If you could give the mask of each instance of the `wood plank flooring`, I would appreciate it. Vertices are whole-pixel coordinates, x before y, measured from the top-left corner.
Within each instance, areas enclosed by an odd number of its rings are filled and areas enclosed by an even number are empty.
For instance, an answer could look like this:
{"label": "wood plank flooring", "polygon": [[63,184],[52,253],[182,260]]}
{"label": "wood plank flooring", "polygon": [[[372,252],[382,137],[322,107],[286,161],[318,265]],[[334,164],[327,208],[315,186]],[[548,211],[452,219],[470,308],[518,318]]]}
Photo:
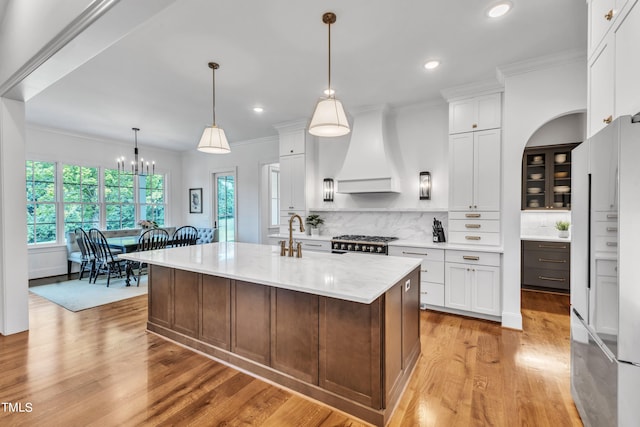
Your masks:
{"label": "wood plank flooring", "polygon": [[[0,426],[168,426],[179,425],[202,426],[361,426],[365,424],[331,408],[251,377],[144,331],[148,299],[139,297],[76,313],[72,313],[35,295],[30,295],[31,331],[6,337],[0,336]],[[422,355],[412,379],[390,423],[397,426],[582,426],[570,395],[569,380],[569,296],[523,291],[524,332],[507,330],[495,323],[429,311],[421,312]]]}

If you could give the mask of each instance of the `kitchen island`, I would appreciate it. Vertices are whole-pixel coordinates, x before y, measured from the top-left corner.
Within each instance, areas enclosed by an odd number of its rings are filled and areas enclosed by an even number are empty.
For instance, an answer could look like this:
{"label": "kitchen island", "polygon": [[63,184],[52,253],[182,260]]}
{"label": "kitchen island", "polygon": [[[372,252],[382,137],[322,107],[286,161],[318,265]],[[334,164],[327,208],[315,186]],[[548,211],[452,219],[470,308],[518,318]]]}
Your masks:
{"label": "kitchen island", "polygon": [[213,243],[153,251],[125,254],[122,258],[149,263],[148,330],[213,357],[218,360],[328,404],[378,426],[387,423],[410,377],[420,354],[419,297],[420,259],[361,254],[304,253],[302,258],[282,257],[274,246],[239,243]]}

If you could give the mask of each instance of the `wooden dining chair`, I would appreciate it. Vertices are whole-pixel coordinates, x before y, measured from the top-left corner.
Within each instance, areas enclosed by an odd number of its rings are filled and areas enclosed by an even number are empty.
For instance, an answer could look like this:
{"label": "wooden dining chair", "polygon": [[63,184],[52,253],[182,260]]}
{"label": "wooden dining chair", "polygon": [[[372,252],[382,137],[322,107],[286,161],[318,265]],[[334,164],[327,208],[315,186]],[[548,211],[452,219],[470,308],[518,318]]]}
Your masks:
{"label": "wooden dining chair", "polygon": [[93,228],[89,230],[88,234],[90,241],[93,246],[95,258],[95,271],[93,277],[95,284],[99,274],[107,274],[107,287],[109,287],[111,275],[117,273],[118,277],[122,277],[123,267],[124,260],[120,259],[115,255],[112,252],[105,237],[100,230]]}
{"label": "wooden dining chair", "polygon": [[172,247],[179,247],[193,245],[197,244],[198,236],[198,232],[196,228],[192,226],[184,226],[177,229],[174,233],[171,239],[171,243]]}
{"label": "wooden dining chair", "polygon": [[[139,252],[166,248],[169,240],[169,235],[166,230],[157,228],[158,229],[150,229],[146,231],[139,237],[138,244],[136,251]],[[127,276],[132,275],[136,281],[138,287],[140,282],[140,278],[143,269],[147,267],[147,264],[140,261],[127,261]],[[134,268],[137,268],[137,274],[133,274]]]}

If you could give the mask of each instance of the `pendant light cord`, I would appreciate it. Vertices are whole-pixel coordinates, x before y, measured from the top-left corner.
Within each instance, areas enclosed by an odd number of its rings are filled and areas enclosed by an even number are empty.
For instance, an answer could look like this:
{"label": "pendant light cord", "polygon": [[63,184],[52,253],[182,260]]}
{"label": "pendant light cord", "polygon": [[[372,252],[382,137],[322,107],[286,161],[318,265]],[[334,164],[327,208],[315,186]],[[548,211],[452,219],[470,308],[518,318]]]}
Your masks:
{"label": "pendant light cord", "polygon": [[328,23],[328,88],[329,94],[327,95],[331,98],[332,97],[331,90],[331,23]]}
{"label": "pendant light cord", "polygon": [[216,125],[215,106],[215,67],[211,67],[212,69],[212,74],[213,94],[213,99],[212,103],[213,111],[213,127],[217,126]]}

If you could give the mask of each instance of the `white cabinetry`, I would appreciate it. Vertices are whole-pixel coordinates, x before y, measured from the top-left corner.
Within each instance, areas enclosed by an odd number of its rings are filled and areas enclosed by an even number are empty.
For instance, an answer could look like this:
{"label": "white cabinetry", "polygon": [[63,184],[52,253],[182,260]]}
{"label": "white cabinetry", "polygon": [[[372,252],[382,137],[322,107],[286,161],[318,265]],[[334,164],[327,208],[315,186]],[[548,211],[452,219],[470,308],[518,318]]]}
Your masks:
{"label": "white cabinetry", "polygon": [[279,137],[279,148],[280,156],[284,156],[296,154],[305,154],[305,141],[306,137],[305,133],[305,129],[298,129],[298,130],[282,132]]}
{"label": "white cabinetry", "polygon": [[496,253],[475,252],[467,251],[447,250],[445,257],[445,307],[453,309],[494,316],[499,316],[501,312],[500,295],[501,288],[500,275],[500,254]]}
{"label": "white cabinetry", "polygon": [[389,246],[388,253],[391,256],[398,256],[418,258],[422,259],[421,267],[420,286],[420,302],[421,306],[427,306],[444,307],[444,249],[403,246]]}
{"label": "white cabinetry", "polygon": [[449,133],[452,134],[497,128],[501,128],[501,93],[497,93],[455,101],[449,104]]}
{"label": "white cabinetry", "polygon": [[[311,238],[311,239],[300,238],[296,236],[293,242],[300,242],[302,247],[303,253],[303,257],[305,251],[321,252],[331,252],[331,244],[329,240],[315,239]],[[285,240],[285,245],[288,245],[288,237],[282,237],[270,236],[268,239],[269,244],[273,246],[280,246],[280,241]]]}
{"label": "white cabinetry", "polygon": [[[313,199],[313,183],[315,179],[313,156],[314,149],[308,149],[313,140],[307,137],[305,128],[298,125],[279,128],[280,146],[280,233],[288,233],[288,221],[292,215],[297,214],[304,220],[308,204],[307,201]],[[299,226],[296,221],[295,235],[300,235]]]}
{"label": "white cabinetry", "polygon": [[499,211],[500,207],[501,133],[499,129],[464,133],[450,136],[449,152],[450,156],[450,194],[449,209],[453,211]]}
{"label": "white cabinetry", "polygon": [[637,77],[640,72],[640,58],[637,54],[637,45],[640,38],[640,7],[637,0],[590,0],[589,5],[589,72],[588,95],[588,122],[587,137],[591,137],[617,117],[636,114],[640,109],[640,82]]}

